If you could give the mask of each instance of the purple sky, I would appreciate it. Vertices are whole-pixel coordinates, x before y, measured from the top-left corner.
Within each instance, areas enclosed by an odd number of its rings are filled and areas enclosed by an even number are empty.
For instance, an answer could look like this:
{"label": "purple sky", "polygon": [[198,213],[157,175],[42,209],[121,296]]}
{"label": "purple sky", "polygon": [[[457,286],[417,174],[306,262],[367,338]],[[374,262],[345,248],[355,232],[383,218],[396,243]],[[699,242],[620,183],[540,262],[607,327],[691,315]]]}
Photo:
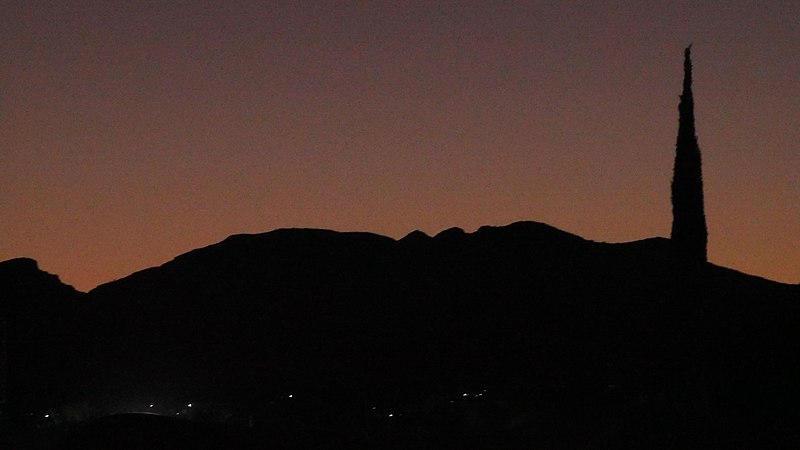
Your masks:
{"label": "purple sky", "polygon": [[315,227],[349,231],[370,231],[398,238],[417,228],[431,234],[456,225],[470,232],[482,225],[501,225],[520,220],[542,221],[592,240],[616,242],[668,235],[671,222],[670,190],[684,47],[693,41],[697,130],[703,156],[710,261],[782,282],[800,283],[800,25],[800,2],[781,2],[353,2],[141,1],[55,2],[6,0],[0,4],[0,260],[27,256],[83,291],[238,233],[251,233],[286,227]]}

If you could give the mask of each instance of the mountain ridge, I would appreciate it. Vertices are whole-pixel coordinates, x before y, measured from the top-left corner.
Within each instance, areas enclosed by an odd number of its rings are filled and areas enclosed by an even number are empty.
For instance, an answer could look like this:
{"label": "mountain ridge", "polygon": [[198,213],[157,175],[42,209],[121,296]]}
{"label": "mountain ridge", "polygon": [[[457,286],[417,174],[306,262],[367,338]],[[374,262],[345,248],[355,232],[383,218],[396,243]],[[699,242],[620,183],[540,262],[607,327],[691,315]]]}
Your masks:
{"label": "mountain ridge", "polygon": [[[50,274],[39,269],[38,261],[28,257],[19,257],[0,262],[0,270],[23,273],[32,273],[38,271],[57,278],[58,282],[77,292],[86,294],[108,285],[114,284],[122,280],[159,268],[177,261],[182,261],[206,250],[233,242],[267,235],[300,232],[308,232],[332,235],[341,234],[359,236],[371,236],[387,241],[392,241],[396,243],[441,239],[457,235],[471,235],[492,232],[493,230],[527,226],[541,227],[541,230],[549,230],[554,235],[559,235],[586,242],[601,245],[638,247],[658,243],[657,245],[668,245],[669,238],[657,236],[621,242],[594,241],[541,222],[531,221],[519,221],[504,225],[483,225],[473,232],[469,233],[458,227],[453,227],[443,230],[432,236],[420,230],[413,230],[401,238],[397,239],[366,231],[339,231],[328,229],[299,227],[279,228],[265,232],[253,233],[239,233],[231,235],[218,242],[187,251],[174,257],[169,261],[159,265],[141,269],[121,278],[103,283],[87,291],[79,291],[68,284],[61,282],[57,274]],[[764,280],[771,283],[790,286],[800,285],[772,280],[762,276],[750,274],[736,269],[720,266],[710,263],[711,265],[749,277]]]}
{"label": "mountain ridge", "polygon": [[[562,437],[577,432],[569,422],[601,434],[612,423],[626,423],[621,430],[656,437],[677,429],[697,431],[697,423],[717,427],[746,423],[737,434],[767,430],[778,418],[787,424],[781,433],[791,436],[791,416],[800,419],[800,388],[792,383],[800,376],[800,288],[709,264],[690,270],[675,263],[671,240],[658,237],[618,244],[595,242],[539,222],[517,222],[505,226],[483,227],[469,234],[455,227],[430,236],[416,230],[398,240],[370,233],[307,229],[281,229],[259,234],[239,234],[73,297],[54,297],[64,313],[25,316],[8,341],[16,347],[16,376],[8,379],[22,385],[14,404],[39,405],[51,398],[69,400],[79,392],[110,403],[146,398],[180,397],[194,401],[234,404],[250,412],[289,394],[315,399],[307,409],[355,421],[366,404],[382,404],[424,412],[418,419],[428,424],[444,417],[432,399],[483,388],[503,394],[497,400],[537,417],[556,417]],[[0,263],[0,280],[16,279],[5,268],[37,269],[30,259],[10,264]],[[527,431],[548,442],[543,421],[529,419]],[[643,417],[663,417],[662,425],[642,424]],[[48,355],[44,366],[22,355]]]}
{"label": "mountain ridge", "polygon": [[181,261],[192,258],[196,255],[224,246],[244,241],[252,242],[259,239],[270,238],[282,235],[301,233],[306,235],[329,236],[341,236],[363,237],[388,242],[399,243],[411,240],[440,240],[485,233],[489,233],[498,229],[510,229],[526,227],[537,228],[541,231],[550,233],[554,236],[558,235],[584,241],[591,242],[581,237],[540,222],[528,221],[519,221],[503,226],[493,226],[485,225],[478,228],[475,232],[469,233],[458,227],[452,227],[441,231],[435,235],[431,236],[416,229],[400,239],[395,239],[375,233],[362,231],[338,231],[327,229],[295,227],[289,228],[281,228],[259,233],[244,233],[234,234],[216,243],[194,249],[176,256],[171,260],[160,265],[140,270],[120,279],[101,284],[88,292],[91,292],[129,277],[158,268],[163,267],[177,261]]}

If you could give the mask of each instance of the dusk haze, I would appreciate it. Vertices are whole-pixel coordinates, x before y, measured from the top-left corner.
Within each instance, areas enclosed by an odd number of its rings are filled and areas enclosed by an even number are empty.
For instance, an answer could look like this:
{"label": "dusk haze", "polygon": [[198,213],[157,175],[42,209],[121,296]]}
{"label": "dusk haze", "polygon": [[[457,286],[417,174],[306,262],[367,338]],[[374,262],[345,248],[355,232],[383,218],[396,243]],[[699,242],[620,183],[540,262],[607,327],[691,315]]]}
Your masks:
{"label": "dusk haze", "polygon": [[800,146],[800,2],[641,2],[570,5],[561,2],[27,1],[10,0],[0,6],[0,394],[0,450],[260,450],[359,449],[800,448]]}
{"label": "dusk haze", "polygon": [[670,193],[685,47],[692,44],[694,114],[702,160],[708,262],[783,283],[800,283],[800,78],[800,2],[623,2],[574,5],[560,2],[218,2],[6,1],[0,4],[0,261],[21,257],[34,258],[42,268],[83,292],[233,235],[299,227],[371,232],[399,239],[417,229],[432,236],[454,226],[473,233],[482,225],[504,225],[523,220],[542,222],[592,241],[617,243],[669,235],[672,216]]}

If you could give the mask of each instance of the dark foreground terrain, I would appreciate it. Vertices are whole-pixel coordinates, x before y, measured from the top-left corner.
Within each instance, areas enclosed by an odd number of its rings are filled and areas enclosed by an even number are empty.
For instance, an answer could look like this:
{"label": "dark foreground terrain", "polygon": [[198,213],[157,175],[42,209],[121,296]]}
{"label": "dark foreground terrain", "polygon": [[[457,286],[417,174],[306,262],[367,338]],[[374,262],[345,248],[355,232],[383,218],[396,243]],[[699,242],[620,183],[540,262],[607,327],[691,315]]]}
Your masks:
{"label": "dark foreground terrain", "polygon": [[[432,238],[417,231],[400,240],[370,234],[296,229],[233,237],[85,293],[75,292],[25,258],[0,263],[0,312],[7,332],[7,401],[3,414],[7,448],[519,448],[653,447],[677,448],[798,446],[800,392],[800,286],[772,282],[716,266],[687,267],[674,257],[669,239],[657,238],[623,244],[595,243],[539,223],[523,222],[503,227],[484,227],[471,234],[452,228]],[[109,415],[143,411],[160,415]]]}

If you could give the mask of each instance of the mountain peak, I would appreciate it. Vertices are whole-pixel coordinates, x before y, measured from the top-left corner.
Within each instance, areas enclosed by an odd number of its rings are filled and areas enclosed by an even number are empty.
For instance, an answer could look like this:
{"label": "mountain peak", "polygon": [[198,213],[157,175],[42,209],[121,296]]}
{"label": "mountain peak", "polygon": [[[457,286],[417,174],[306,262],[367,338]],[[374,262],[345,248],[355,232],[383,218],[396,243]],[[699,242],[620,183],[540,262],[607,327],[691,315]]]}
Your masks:
{"label": "mountain peak", "polygon": [[35,287],[40,284],[44,284],[52,286],[59,286],[65,289],[74,291],[74,288],[61,282],[58,276],[51,274],[40,269],[37,261],[31,258],[21,257],[0,262],[0,292],[7,292],[7,290],[22,290]]}

